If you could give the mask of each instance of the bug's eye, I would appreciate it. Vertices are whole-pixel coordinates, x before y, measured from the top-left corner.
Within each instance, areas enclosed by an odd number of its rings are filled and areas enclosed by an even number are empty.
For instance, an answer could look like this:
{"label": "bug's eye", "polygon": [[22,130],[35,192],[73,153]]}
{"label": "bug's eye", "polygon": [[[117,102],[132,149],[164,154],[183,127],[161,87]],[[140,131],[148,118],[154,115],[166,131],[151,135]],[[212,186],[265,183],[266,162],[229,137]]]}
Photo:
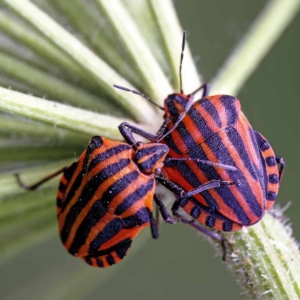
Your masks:
{"label": "bug's eye", "polygon": [[141,149],[143,147],[144,143],[140,141],[139,140],[136,144],[136,148],[139,149]]}
{"label": "bug's eye", "polygon": [[163,172],[162,171],[161,168],[157,168],[155,171],[156,174],[159,175]]}

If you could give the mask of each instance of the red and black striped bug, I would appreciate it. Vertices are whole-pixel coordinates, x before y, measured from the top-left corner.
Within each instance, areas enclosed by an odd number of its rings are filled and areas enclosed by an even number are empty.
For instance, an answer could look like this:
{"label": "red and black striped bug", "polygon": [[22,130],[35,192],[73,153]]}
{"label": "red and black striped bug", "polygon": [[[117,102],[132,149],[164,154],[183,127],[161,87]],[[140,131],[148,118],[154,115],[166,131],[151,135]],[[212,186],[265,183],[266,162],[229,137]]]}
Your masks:
{"label": "red and black striped bug", "polygon": [[[165,120],[156,136],[124,122],[120,127],[121,131],[127,129],[148,139],[153,142],[160,142],[166,144],[169,148],[169,158],[186,158],[191,157],[206,161],[211,161],[211,165],[197,161],[180,160],[162,168],[163,173],[168,180],[161,177],[156,177],[157,181],[163,184],[177,195],[177,200],[172,209],[175,215],[179,214],[177,208],[181,207],[190,215],[206,226],[223,231],[234,231],[239,230],[244,226],[249,226],[258,222],[273,205],[278,193],[279,185],[285,164],[281,157],[276,157],[268,141],[258,132],[254,130],[242,112],[239,100],[232,96],[225,95],[207,96],[208,90],[206,83],[191,94],[185,95],[182,89],[181,69],[185,44],[185,33],[184,31],[179,71],[180,79],[180,92],[169,95],[164,102],[164,107],[160,107],[165,113]],[[203,89],[203,94],[200,100],[193,102],[194,94]],[[119,86],[114,87],[138,94],[148,99],[148,97],[138,92]],[[188,191],[184,196],[181,190]],[[126,139],[128,143],[131,139]]]}
{"label": "red and black striped bug", "polygon": [[157,224],[153,216],[153,198],[165,221],[169,223],[176,222],[168,213],[160,198],[155,193],[155,183],[154,173],[159,174],[164,161],[168,152],[168,147],[163,144],[144,144],[140,142],[135,143],[134,149],[126,143],[110,140],[96,135],[90,141],[87,148],[81,155],[78,161],[68,167],[60,170],[31,186],[25,186],[17,174],[17,178],[20,185],[29,190],[34,190],[43,183],[57,175],[63,172],[57,195],[57,211],[60,235],[62,242],[69,253],[84,260],[89,264],[96,267],[107,267],[121,261],[128,251],[135,236],[145,227],[150,225],[153,238],[158,238]]}

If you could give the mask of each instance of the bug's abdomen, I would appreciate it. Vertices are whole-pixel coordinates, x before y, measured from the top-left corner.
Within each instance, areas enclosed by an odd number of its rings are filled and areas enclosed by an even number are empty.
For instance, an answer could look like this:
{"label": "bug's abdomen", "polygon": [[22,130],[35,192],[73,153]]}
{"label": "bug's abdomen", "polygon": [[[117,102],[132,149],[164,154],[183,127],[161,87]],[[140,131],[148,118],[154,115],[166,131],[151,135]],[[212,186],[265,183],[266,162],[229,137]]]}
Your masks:
{"label": "bug's abdomen", "polygon": [[194,196],[199,204],[209,209],[211,213],[216,212],[225,218],[241,225],[250,225],[258,221],[263,215],[265,204],[265,199],[264,192],[259,179],[263,176],[261,164],[259,170],[254,166],[246,148],[243,143],[243,140],[236,128],[232,127],[227,127],[222,129],[210,136],[204,141],[198,145],[189,149],[186,157],[196,157],[200,159],[207,160],[232,166],[237,168],[236,171],[205,165],[200,162],[184,161],[178,162],[177,168],[164,168],[164,172],[169,179],[180,185],[187,191],[192,189],[212,180],[218,180],[231,182],[234,184],[227,186],[223,186],[205,191],[200,194]]}

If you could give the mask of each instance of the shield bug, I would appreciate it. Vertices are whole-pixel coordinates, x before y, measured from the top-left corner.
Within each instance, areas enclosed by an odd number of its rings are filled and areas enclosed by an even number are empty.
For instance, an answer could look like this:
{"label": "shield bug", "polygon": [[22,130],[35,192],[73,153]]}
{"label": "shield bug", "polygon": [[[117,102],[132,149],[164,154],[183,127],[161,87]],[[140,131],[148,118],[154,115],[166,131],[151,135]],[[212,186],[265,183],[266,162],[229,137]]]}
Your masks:
{"label": "shield bug", "polygon": [[[226,95],[207,96],[209,87],[205,84],[191,94],[185,95],[182,89],[181,71],[185,44],[185,33],[184,31],[179,71],[180,81],[180,92],[169,95],[164,102],[164,107],[160,107],[165,113],[165,121],[155,136],[127,123],[123,123],[120,127],[121,131],[126,128],[154,142],[165,143],[169,148],[168,157],[177,158],[177,162],[173,160],[171,164],[165,164],[162,171],[167,181],[160,176],[157,180],[176,193],[177,200],[173,207],[174,214],[178,215],[178,208],[182,207],[186,212],[201,223],[209,227],[223,231],[234,231],[239,230],[244,226],[250,226],[259,221],[272,206],[277,196],[280,182],[285,164],[281,157],[276,157],[269,143],[260,133],[253,129],[243,113],[238,99],[232,96]],[[148,99],[148,97],[138,92],[123,87],[115,86],[115,87],[138,94]],[[200,100],[193,102],[195,94],[201,90],[203,94]],[[179,189],[187,191],[185,196]],[[201,160],[211,163],[202,163]],[[195,159],[189,161],[189,157]],[[195,160],[197,157],[200,161]]]}
{"label": "shield bug", "polygon": [[159,196],[155,194],[156,183],[154,173],[159,174],[165,158],[168,152],[168,147],[163,144],[144,144],[140,142],[135,143],[134,148],[126,143],[110,140],[96,135],[90,141],[86,149],[81,155],[78,161],[69,166],[54,173],[31,186],[25,186],[17,174],[17,178],[20,185],[29,190],[34,190],[43,183],[57,175],[63,173],[61,178],[57,195],[57,212],[60,236],[63,244],[69,253],[82,259],[89,264],[96,267],[106,267],[118,263],[123,259],[136,235],[145,227],[150,225],[153,238],[158,238],[157,223],[153,216],[153,198],[166,222],[172,223],[176,222],[168,213]]}

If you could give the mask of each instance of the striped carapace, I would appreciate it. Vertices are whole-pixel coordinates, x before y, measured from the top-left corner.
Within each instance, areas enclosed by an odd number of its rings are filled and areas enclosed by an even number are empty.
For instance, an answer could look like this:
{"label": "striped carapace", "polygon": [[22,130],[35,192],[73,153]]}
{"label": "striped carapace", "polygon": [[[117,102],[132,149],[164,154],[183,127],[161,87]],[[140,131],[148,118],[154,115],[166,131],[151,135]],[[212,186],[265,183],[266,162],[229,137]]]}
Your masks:
{"label": "striped carapace", "polygon": [[[173,212],[178,215],[178,208],[182,207],[186,212],[201,223],[209,227],[224,231],[235,231],[258,222],[272,206],[278,193],[279,185],[284,166],[283,158],[276,157],[268,141],[258,132],[254,130],[241,110],[240,103],[237,98],[225,95],[207,96],[208,90],[206,83],[190,95],[185,95],[182,90],[181,70],[185,43],[185,34],[184,32],[180,65],[180,93],[169,94],[164,103],[164,107],[160,107],[165,113],[165,120],[156,136],[124,122],[121,127],[145,137],[151,141],[165,143],[169,148],[168,158],[190,158],[210,161],[211,165],[197,161],[179,160],[166,165],[161,169],[168,181],[161,177],[156,177],[157,181],[163,184],[177,195],[177,200],[173,207]],[[203,89],[203,95],[200,100],[193,102],[194,94]],[[148,99],[148,97],[136,91],[130,90],[123,87],[115,86],[115,87],[138,94]],[[181,189],[188,191],[183,197]],[[128,143],[131,139],[126,139]]]}
{"label": "striped carapace", "polygon": [[84,260],[89,264],[96,267],[106,267],[118,263],[123,259],[131,245],[133,239],[143,228],[150,225],[153,238],[158,238],[157,224],[153,216],[153,198],[165,221],[171,223],[176,222],[168,213],[160,198],[155,193],[156,184],[154,174],[159,174],[165,158],[168,152],[168,146],[161,144],[145,144],[138,142],[132,147],[126,143],[110,140],[96,135],[90,141],[87,148],[81,155],[78,161],[66,168],[60,170],[31,186],[24,185],[17,176],[20,185],[29,190],[33,190],[46,181],[63,172],[60,182],[57,197],[57,211],[60,235],[62,242],[69,253]]}

